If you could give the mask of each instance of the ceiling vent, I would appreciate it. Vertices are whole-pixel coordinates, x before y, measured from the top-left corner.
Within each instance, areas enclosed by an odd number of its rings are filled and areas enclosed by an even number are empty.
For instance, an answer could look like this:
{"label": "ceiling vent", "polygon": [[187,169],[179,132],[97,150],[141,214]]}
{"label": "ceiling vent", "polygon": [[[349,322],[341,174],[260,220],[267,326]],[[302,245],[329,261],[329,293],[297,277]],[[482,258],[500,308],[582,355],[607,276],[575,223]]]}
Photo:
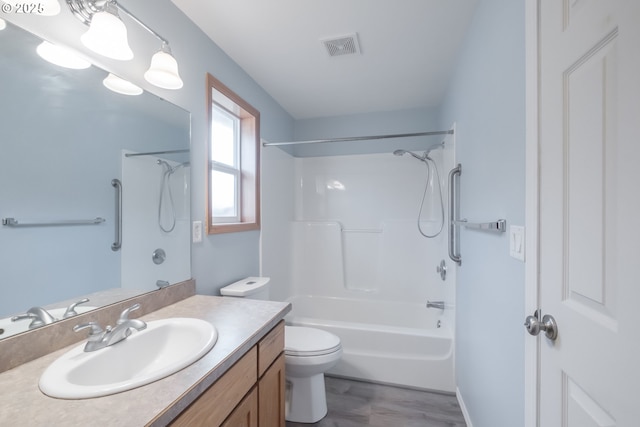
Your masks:
{"label": "ceiling vent", "polygon": [[320,40],[326,48],[328,55],[332,57],[345,55],[358,54],[360,53],[360,46],[359,48],[357,33],[350,34],[335,38]]}

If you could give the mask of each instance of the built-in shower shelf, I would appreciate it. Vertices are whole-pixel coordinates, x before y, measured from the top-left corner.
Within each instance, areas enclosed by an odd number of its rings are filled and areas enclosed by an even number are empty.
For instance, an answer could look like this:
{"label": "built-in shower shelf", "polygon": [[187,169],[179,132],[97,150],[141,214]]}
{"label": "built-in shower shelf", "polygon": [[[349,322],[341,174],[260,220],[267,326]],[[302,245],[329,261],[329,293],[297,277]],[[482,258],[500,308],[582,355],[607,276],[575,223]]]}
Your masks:
{"label": "built-in shower shelf", "polygon": [[102,223],[106,221],[105,219],[100,217],[96,217],[96,218],[84,220],[58,220],[35,222],[20,222],[14,218],[2,218],[2,226],[17,227],[23,227],[46,226],[55,226],[78,225],[85,225],[98,224]]}

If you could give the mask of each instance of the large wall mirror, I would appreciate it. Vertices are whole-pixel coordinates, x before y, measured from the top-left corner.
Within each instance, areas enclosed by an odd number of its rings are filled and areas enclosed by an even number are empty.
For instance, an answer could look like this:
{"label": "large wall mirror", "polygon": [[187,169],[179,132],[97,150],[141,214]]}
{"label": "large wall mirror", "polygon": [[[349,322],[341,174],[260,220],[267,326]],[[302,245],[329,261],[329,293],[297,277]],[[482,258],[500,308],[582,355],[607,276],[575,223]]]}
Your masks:
{"label": "large wall mirror", "polygon": [[[109,73],[94,66],[84,69],[68,69],[46,62],[35,51],[42,40],[18,27],[8,24],[0,33],[0,188],[0,279],[0,339],[29,329],[31,319],[11,321],[11,317],[26,313],[31,307],[45,307],[57,319],[71,303],[86,298],[91,300],[78,306],[77,312],[111,303],[190,278],[190,113],[146,92],[136,96],[123,95],[107,89],[102,83]],[[121,183],[122,192],[119,198],[115,179]]]}

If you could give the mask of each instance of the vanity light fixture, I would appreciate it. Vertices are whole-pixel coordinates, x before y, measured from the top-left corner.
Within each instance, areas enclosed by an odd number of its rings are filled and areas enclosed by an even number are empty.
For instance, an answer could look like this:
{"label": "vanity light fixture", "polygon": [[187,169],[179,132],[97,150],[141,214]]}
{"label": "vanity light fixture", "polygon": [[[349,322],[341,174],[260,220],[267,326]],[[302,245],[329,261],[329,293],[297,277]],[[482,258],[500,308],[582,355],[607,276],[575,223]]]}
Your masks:
{"label": "vanity light fixture", "polygon": [[107,77],[103,81],[103,85],[109,89],[119,94],[135,96],[143,93],[143,89],[130,82],[115,75],[110,72]]}
{"label": "vanity light fixture", "polygon": [[0,18],[0,31],[5,29],[6,27],[6,21]]}
{"label": "vanity light fixture", "polygon": [[51,43],[47,41],[44,41],[40,44],[39,44],[36,50],[39,56],[49,62],[62,67],[73,69],[85,69],[91,66],[90,62],[80,57],[75,53],[69,49]]}
{"label": "vanity light fixture", "polygon": [[171,51],[168,44],[163,41],[161,49],[153,55],[149,69],[145,72],[144,77],[149,83],[162,88],[174,90],[179,89],[183,86],[183,82],[180,77],[178,71],[178,65],[176,59],[171,55]]}
{"label": "vanity light fixture", "polygon": [[[130,59],[134,56],[128,45],[126,34],[126,27],[118,15],[118,11],[122,12],[158,39],[162,44],[160,50],[153,55],[150,66],[144,76],[149,83],[165,89],[179,89],[183,86],[183,82],[179,75],[177,62],[171,53],[168,41],[150,28],[115,0],[66,0],[67,4],[74,15],[91,28],[81,38],[85,45],[96,52],[114,59]],[[127,54],[107,55],[108,48],[113,45],[120,46],[121,51]],[[100,45],[105,49],[95,49]],[[85,39],[90,40],[89,45]],[[97,28],[94,32],[94,24]]]}
{"label": "vanity light fixture", "polygon": [[106,57],[118,60],[129,60],[133,58],[133,52],[129,46],[127,36],[127,28],[119,17],[115,2],[107,1],[103,10],[92,15],[89,30],[81,36],[81,40],[84,45],[95,52]]}

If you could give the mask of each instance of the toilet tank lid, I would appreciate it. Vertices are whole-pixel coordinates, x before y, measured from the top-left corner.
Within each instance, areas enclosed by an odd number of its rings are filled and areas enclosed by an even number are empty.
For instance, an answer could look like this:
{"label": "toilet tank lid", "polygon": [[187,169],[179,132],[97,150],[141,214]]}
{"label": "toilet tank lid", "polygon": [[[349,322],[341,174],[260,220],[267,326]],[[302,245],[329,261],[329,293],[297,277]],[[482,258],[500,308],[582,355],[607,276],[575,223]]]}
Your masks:
{"label": "toilet tank lid", "polygon": [[265,290],[270,278],[268,277],[249,277],[231,284],[220,289],[221,294],[224,296],[245,297],[261,291]]}

